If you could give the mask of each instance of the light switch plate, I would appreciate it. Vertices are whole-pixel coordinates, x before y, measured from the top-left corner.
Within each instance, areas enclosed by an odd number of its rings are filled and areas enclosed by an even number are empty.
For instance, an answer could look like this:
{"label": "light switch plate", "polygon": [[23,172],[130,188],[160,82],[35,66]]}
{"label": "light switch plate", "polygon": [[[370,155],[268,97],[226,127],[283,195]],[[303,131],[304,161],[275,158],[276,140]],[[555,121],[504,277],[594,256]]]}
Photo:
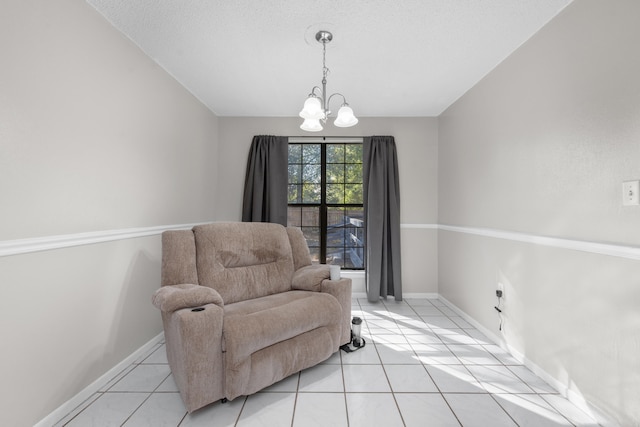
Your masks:
{"label": "light switch plate", "polygon": [[622,197],[623,195],[623,206],[635,206],[640,205],[640,181],[629,181],[623,182]]}

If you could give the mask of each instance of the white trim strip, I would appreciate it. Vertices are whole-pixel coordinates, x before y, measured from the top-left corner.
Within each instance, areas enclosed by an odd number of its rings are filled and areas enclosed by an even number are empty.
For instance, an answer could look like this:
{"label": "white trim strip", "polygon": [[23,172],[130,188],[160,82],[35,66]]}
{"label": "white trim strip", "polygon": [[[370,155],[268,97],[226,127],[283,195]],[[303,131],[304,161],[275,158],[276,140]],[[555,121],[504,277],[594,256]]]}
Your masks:
{"label": "white trim strip", "polygon": [[640,260],[640,247],[594,242],[576,240],[544,236],[515,232],[481,228],[465,227],[445,225],[437,225],[439,230],[469,234],[533,244],[598,254],[624,258],[636,260]]}
{"label": "white trim strip", "polygon": [[437,224],[401,224],[400,226],[401,228],[412,229],[435,229],[435,230],[439,229],[439,225]]}
{"label": "white trim strip", "polygon": [[64,248],[120,240],[152,236],[160,234],[167,230],[189,229],[196,225],[206,223],[194,223],[190,224],[169,225],[139,228],[133,228],[82,233],[13,240],[0,241],[0,257]]}
{"label": "white trim strip", "polygon": [[[188,229],[207,222],[195,223],[102,231],[23,239],[0,241],[0,257],[92,244],[157,235],[167,230]],[[501,239],[598,254],[636,260],[640,260],[640,247],[568,239],[544,236],[485,228],[464,227],[438,224],[401,224],[401,229],[422,229],[441,230]]]}

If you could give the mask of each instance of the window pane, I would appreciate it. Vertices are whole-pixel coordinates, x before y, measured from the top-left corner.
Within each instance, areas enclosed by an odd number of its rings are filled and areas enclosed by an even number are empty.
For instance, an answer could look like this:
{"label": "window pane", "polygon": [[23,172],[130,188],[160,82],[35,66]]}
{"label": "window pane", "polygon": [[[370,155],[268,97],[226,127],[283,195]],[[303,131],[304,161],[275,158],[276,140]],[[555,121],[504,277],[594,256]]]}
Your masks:
{"label": "window pane", "polygon": [[303,203],[321,203],[321,184],[302,184],[302,190],[303,198],[302,196]]}
{"label": "window pane", "polygon": [[338,227],[334,228],[329,228],[327,231],[327,247],[328,251],[333,248],[338,248],[342,249],[346,243],[345,236],[345,229],[342,227]]}
{"label": "window pane", "polygon": [[345,163],[362,163],[362,144],[346,144],[345,151]]}
{"label": "window pane", "polygon": [[362,184],[345,184],[345,203],[352,204],[359,204],[363,203]]}
{"label": "window pane", "polygon": [[345,208],[339,207],[327,207],[327,228],[334,228],[338,226],[344,226],[346,221],[345,216]]}
{"label": "window pane", "polygon": [[348,224],[346,227],[346,232],[349,237],[349,243],[345,246],[356,247],[363,247],[365,239],[364,228],[364,214],[362,208],[356,208],[347,210],[346,215],[347,220]]}
{"label": "window pane", "polygon": [[302,161],[302,149],[301,144],[289,144],[288,147],[288,163],[301,163]]}
{"label": "window pane", "polygon": [[302,227],[303,234],[306,240],[309,247],[319,247],[320,243],[320,231],[319,227]]}
{"label": "window pane", "polygon": [[353,248],[358,247],[363,247],[364,243],[363,238],[364,240],[364,229],[362,228],[346,226],[345,229],[345,247]]}
{"label": "window pane", "polygon": [[302,165],[296,164],[289,164],[288,167],[288,180],[289,184],[293,184],[302,182],[301,181],[302,173]]}
{"label": "window pane", "polygon": [[329,204],[344,204],[344,184],[327,184],[326,189],[326,202]]}
{"label": "window pane", "polygon": [[345,261],[342,267],[349,269],[364,269],[364,248],[352,248],[345,251]]}
{"label": "window pane", "polygon": [[327,163],[344,163],[345,153],[345,148],[344,144],[327,144],[326,149],[326,159]]}
{"label": "window pane", "polygon": [[308,164],[321,164],[321,144],[302,144],[302,149],[303,163]]}
{"label": "window pane", "polygon": [[313,265],[314,264],[319,264],[320,262],[320,248],[318,247],[309,247],[311,257]]}
{"label": "window pane", "polygon": [[341,248],[327,248],[326,264],[340,265],[344,267],[344,250]]}
{"label": "window pane", "polygon": [[346,210],[346,215],[348,218],[350,225],[354,227],[364,228],[364,211],[362,207],[352,207],[347,209]]}
{"label": "window pane", "polygon": [[345,175],[344,164],[328,164],[326,167],[326,179],[327,183],[345,183]]}
{"label": "window pane", "polygon": [[328,208],[328,218],[333,219],[327,224],[332,227],[333,232],[328,232],[327,249],[327,262],[341,265],[345,268],[353,268],[360,269],[364,267],[364,247],[363,209],[359,207],[346,209],[340,208]]}
{"label": "window pane", "polygon": [[351,183],[362,183],[362,164],[345,164],[345,180],[342,182]]}
{"label": "window pane", "polygon": [[345,216],[346,208],[341,208],[331,207],[327,209],[327,227],[331,227],[344,226],[345,222]]}
{"label": "window pane", "polygon": [[345,237],[345,229],[346,221],[344,208],[336,207],[329,207],[327,210],[327,240],[326,238],[327,249],[326,262],[333,264],[343,265]]}
{"label": "window pane", "polygon": [[288,186],[288,203],[301,203],[302,201],[301,194],[302,196],[301,190],[301,186],[293,184]]}
{"label": "window pane", "polygon": [[302,208],[298,207],[289,206],[288,209],[287,225],[289,226],[298,227],[302,225],[301,222],[301,209]]}
{"label": "window pane", "polygon": [[314,183],[321,184],[321,166],[313,164],[314,165],[304,165],[302,172],[302,178],[304,183]]}
{"label": "window pane", "polygon": [[301,225],[306,226],[311,226],[320,227],[320,207],[303,207],[301,213],[302,221]]}

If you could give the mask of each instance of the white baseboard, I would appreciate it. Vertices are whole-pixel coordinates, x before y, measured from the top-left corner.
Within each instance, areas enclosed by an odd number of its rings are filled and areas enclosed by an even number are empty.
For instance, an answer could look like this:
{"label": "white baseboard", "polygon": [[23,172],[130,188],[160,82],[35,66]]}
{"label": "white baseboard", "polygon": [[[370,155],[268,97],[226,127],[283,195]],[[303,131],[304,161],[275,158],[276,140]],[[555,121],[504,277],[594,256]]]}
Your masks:
{"label": "white baseboard", "polygon": [[[439,299],[439,293],[403,293],[403,299],[409,298],[424,299]],[[366,292],[352,292],[352,298],[364,299],[368,298]],[[386,301],[393,301],[393,297],[391,295]]]}
{"label": "white baseboard", "polygon": [[164,333],[160,333],[104,374],[76,395],[64,403],[59,407],[37,423],[34,427],[50,427],[65,417],[90,397],[104,387],[112,379],[159,343],[163,341],[164,337]]}
{"label": "white baseboard", "polygon": [[440,295],[439,299],[466,321],[476,328],[497,345],[508,352],[513,357],[528,368],[535,374],[556,390],[561,395],[566,398],[577,407],[592,417],[601,425],[608,427],[620,427],[620,425],[612,420],[602,411],[584,399],[584,397],[569,388],[541,368],[511,346],[501,337],[497,335],[492,331],[486,328],[474,319],[444,297]]}
{"label": "white baseboard", "polygon": [[438,299],[440,294],[436,293],[403,293],[403,299],[409,298],[410,299]]}
{"label": "white baseboard", "polygon": [[[455,312],[466,321],[472,325],[482,333],[494,343],[502,348],[507,350],[511,352],[507,347],[506,342],[492,331],[488,329],[482,325],[466,313],[460,309],[441,295],[437,297],[451,309]],[[523,362],[523,358],[512,354],[513,357],[520,362]]]}

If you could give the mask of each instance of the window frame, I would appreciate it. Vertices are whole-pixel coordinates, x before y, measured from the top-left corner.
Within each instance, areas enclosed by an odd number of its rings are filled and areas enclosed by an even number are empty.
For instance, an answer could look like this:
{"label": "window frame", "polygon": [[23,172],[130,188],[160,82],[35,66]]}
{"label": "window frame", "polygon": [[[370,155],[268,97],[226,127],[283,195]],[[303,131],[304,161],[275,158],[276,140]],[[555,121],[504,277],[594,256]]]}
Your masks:
{"label": "window frame", "polygon": [[[319,218],[319,264],[326,264],[328,251],[327,242],[329,233],[328,226],[328,219],[330,210],[335,208],[347,210],[353,208],[360,209],[364,215],[364,197],[361,203],[327,203],[327,145],[342,145],[363,144],[363,138],[341,138],[337,137],[309,138],[293,138],[289,137],[288,146],[295,145],[320,145],[320,203],[307,203],[309,202],[291,203],[288,202],[288,209],[291,207],[301,208],[310,207],[318,210]],[[362,249],[362,267],[346,267],[343,265],[342,269],[356,271],[364,271],[366,251],[366,242],[363,235],[362,246],[354,246]],[[343,185],[350,184],[359,184],[363,186],[362,177],[359,183],[350,183],[344,182]],[[344,253],[349,246],[342,245]],[[344,162],[339,164],[347,165],[353,163],[347,163],[345,158]],[[364,218],[362,227],[355,227],[362,229],[364,234]],[[288,159],[288,167],[291,166]],[[287,181],[288,186],[292,184]],[[344,265],[346,260],[342,260]]]}

